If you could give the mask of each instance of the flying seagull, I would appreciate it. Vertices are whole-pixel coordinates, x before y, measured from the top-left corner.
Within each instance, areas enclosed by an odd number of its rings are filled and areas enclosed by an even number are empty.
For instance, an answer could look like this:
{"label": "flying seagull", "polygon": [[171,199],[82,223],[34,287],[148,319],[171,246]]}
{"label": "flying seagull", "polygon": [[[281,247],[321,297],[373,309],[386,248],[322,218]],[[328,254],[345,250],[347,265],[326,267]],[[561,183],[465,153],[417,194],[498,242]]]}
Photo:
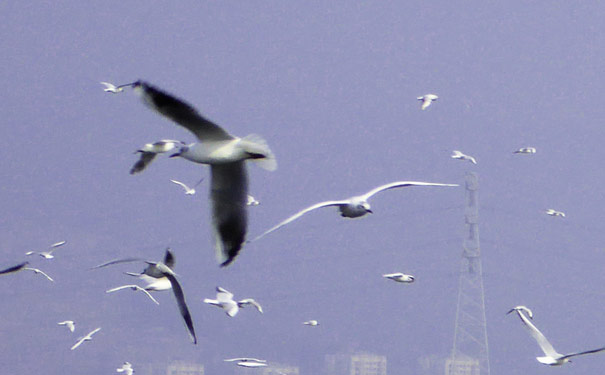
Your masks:
{"label": "flying seagull", "polygon": [[167,277],[171,284],[174,295],[182,317],[188,330],[188,332],[193,343],[196,345],[197,341],[191,315],[186,304],[184,293],[177,279],[176,278],[176,274],[168,266],[161,262],[146,262],[151,265],[154,265],[156,270],[161,273],[164,277]]}
{"label": "flying seagull", "polygon": [[67,327],[70,331],[70,332],[74,332],[75,328],[75,324],[74,321],[70,320],[65,320],[67,321],[63,321],[56,324],[61,325],[62,325]]}
{"label": "flying seagull", "polygon": [[451,158],[461,160],[465,160],[469,161],[474,164],[478,164],[477,163],[474,157],[465,154],[460,151],[456,150],[455,149],[452,153]]}
{"label": "flying seagull", "polygon": [[140,153],[140,157],[138,161],[134,164],[130,171],[130,174],[135,174],[143,171],[155,158],[157,154],[165,153],[174,150],[179,145],[185,145],[183,141],[170,140],[164,139],[166,140],[161,140],[154,143],[149,143],[145,144],[142,148],[133,153]]}
{"label": "flying seagull", "polygon": [[6,268],[7,269],[0,270],[0,275],[3,274],[13,273],[16,272],[20,271],[24,268],[30,263],[26,261],[17,265]]}
{"label": "flying seagull", "polygon": [[128,84],[118,85],[120,86],[115,86],[114,84],[107,82],[100,82],[101,84],[105,86],[104,91],[105,92],[107,92],[116,94],[122,92],[125,87],[132,86],[132,83]]}
{"label": "flying seagull", "polygon": [[518,154],[532,154],[536,153],[536,148],[532,147],[523,147],[513,152],[513,153]]}
{"label": "flying seagull", "polygon": [[514,311],[516,312],[530,334],[536,341],[546,356],[535,358],[541,363],[553,366],[559,366],[569,362],[571,357],[598,352],[605,351],[605,347],[586,351],[567,354],[562,354],[558,353],[546,338],[533,324],[524,313],[527,313],[531,319],[533,316],[532,312],[524,306],[517,306],[506,313],[509,314]]}
{"label": "flying seagull", "polygon": [[319,323],[317,320],[311,320],[303,322],[304,325],[312,326],[316,326],[320,324]]}
{"label": "flying seagull", "polygon": [[386,274],[384,274],[382,276],[391,280],[402,283],[411,283],[415,280],[414,276],[405,274],[400,272],[396,273]]}
{"label": "flying seagull", "polygon": [[257,200],[251,195],[247,195],[247,206],[256,206],[260,204],[261,203]]}
{"label": "flying seagull", "polygon": [[248,357],[240,357],[236,358],[224,359],[225,362],[253,362],[266,363],[267,361],[263,359],[260,359]]}
{"label": "flying seagull", "polygon": [[555,217],[565,217],[565,213],[561,211],[559,211],[552,209],[548,209],[544,212],[548,215]]}
{"label": "flying seagull", "polygon": [[80,338],[78,340],[71,348],[71,350],[74,350],[84,342],[86,341],[90,341],[92,340],[92,336],[102,328],[100,326],[89,333],[87,335]]}
{"label": "flying seagull", "polygon": [[[159,271],[153,262],[140,258],[125,258],[121,259],[115,259],[93,267],[90,269],[97,269],[112,265],[140,261],[146,262],[147,264],[146,268],[141,273],[130,272],[126,272],[127,275],[134,276],[139,278],[146,283],[144,289],[147,291],[154,291],[171,290],[172,285],[168,278],[164,276],[162,272]],[[175,258],[170,248],[166,248],[163,263],[172,270],[175,264]]]}
{"label": "flying seagull", "polygon": [[251,305],[255,307],[260,313],[263,313],[263,310],[260,304],[258,304],[255,300],[250,298],[241,300],[236,302],[233,298],[233,294],[221,287],[216,288],[217,293],[216,295],[216,299],[204,299],[203,302],[221,308],[225,311],[228,316],[233,317],[239,312],[239,308],[243,307],[247,305]]}
{"label": "flying seagull", "polygon": [[421,96],[417,97],[417,100],[421,101],[421,110],[424,110],[429,107],[432,103],[432,102],[437,100],[439,96],[432,94],[428,94]]}
{"label": "flying seagull", "polygon": [[322,207],[334,206],[338,207],[342,217],[353,218],[364,216],[368,213],[372,213],[370,205],[367,200],[376,194],[382,191],[395,188],[411,186],[459,186],[456,184],[450,184],[434,183],[411,181],[398,181],[379,186],[362,195],[356,196],[346,199],[321,202],[313,205],[302,210],[291,216],[275,226],[266,231],[249,242],[255,241],[302,216],[306,213]]}
{"label": "flying seagull", "polygon": [[185,194],[188,195],[192,195],[196,193],[195,187],[197,187],[203,180],[203,178],[191,188],[189,187],[185,184],[179,181],[171,179],[170,181],[180,186],[185,190]]}
{"label": "flying seagull", "polygon": [[28,256],[33,254],[37,254],[46,259],[51,259],[55,257],[52,253],[56,250],[55,249],[65,244],[67,242],[65,241],[61,241],[51,245],[49,251],[41,252],[29,251],[24,254]]}
{"label": "flying seagull", "polygon": [[106,293],[111,293],[120,290],[124,289],[129,288],[136,291],[141,291],[145,293],[155,304],[159,305],[158,301],[145,289],[137,285],[131,284],[129,285],[125,285],[106,290]]}
{"label": "flying seagull", "polygon": [[116,372],[124,372],[125,374],[126,375],[132,375],[134,371],[130,362],[125,362],[124,363],[121,367],[116,369]]}
{"label": "flying seagull", "polygon": [[54,282],[54,280],[48,275],[44,272],[39,269],[30,267],[23,267],[23,270],[28,270],[32,271],[37,274],[41,274],[46,277],[49,281]]}
{"label": "flying seagull", "polygon": [[219,126],[200,115],[195,108],[175,97],[166,93],[143,81],[138,81],[133,84],[134,91],[140,95],[149,107],[193,133],[200,142],[187,145],[177,145],[178,151],[172,157],[179,156],[192,162],[210,165],[211,173],[212,224],[215,240],[216,257],[221,266],[226,266],[233,261],[241,249],[245,239],[247,228],[247,214],[246,210],[248,185],[245,160],[249,159],[258,163],[262,167],[268,170],[275,170],[277,166],[275,158],[264,139],[257,135],[252,135],[242,138],[232,136]]}

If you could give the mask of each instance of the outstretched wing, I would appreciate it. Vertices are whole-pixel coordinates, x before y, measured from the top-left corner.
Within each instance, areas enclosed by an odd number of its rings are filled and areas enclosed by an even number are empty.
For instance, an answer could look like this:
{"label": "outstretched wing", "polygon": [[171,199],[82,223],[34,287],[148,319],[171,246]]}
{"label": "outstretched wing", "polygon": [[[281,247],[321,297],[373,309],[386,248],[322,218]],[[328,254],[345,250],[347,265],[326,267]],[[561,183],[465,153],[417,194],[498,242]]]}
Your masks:
{"label": "outstretched wing", "polygon": [[240,307],[248,305],[251,305],[254,306],[262,315],[263,311],[262,306],[257,302],[253,299],[249,298],[248,299],[244,299],[238,302],[238,304]]}
{"label": "outstretched wing", "polygon": [[153,152],[139,151],[140,153],[140,157],[138,161],[134,164],[130,170],[130,174],[135,174],[141,172],[153,161],[157,154]]}
{"label": "outstretched wing", "polygon": [[209,140],[228,140],[234,138],[220,127],[199,114],[195,108],[183,101],[143,81],[138,81],[132,84],[136,92],[141,95],[145,103],[157,112],[182,126],[193,133],[200,141]]}
{"label": "outstretched wing", "polygon": [[30,263],[28,262],[27,261],[20,264],[7,268],[3,270],[0,270],[0,274],[4,274],[11,273],[19,271],[25,267]]}
{"label": "outstretched wing", "polygon": [[545,355],[555,358],[561,357],[561,354],[556,351],[551,344],[546,338],[533,324],[524,314],[521,310],[514,310],[520,318],[523,323],[530,334],[536,341]]}
{"label": "outstretched wing", "polygon": [[580,352],[573,353],[567,354],[560,358],[561,359],[571,358],[572,357],[586,354],[597,353],[603,351],[605,351],[605,347],[601,347],[601,348],[591,350]]}
{"label": "outstretched wing", "polygon": [[212,226],[215,239],[215,245],[216,257],[221,266],[227,266],[235,259],[242,247],[247,231],[247,175],[244,161],[230,163],[211,165],[211,178]]}
{"label": "outstretched wing", "polygon": [[390,189],[402,187],[413,186],[460,186],[457,184],[451,184],[435,183],[412,181],[397,181],[380,186],[373,189],[368,192],[362,196],[364,200],[368,199],[379,192]]}
{"label": "outstretched wing", "polygon": [[99,265],[90,268],[91,270],[105,267],[111,265],[123,263],[128,263],[138,261],[144,261],[144,259],[140,258],[125,258],[123,259],[115,259]]}
{"label": "outstretched wing", "polygon": [[173,180],[171,179],[170,181],[180,186],[186,191],[190,190],[189,189],[189,187],[185,184],[179,181],[175,180]]}
{"label": "outstretched wing", "polygon": [[304,209],[289,217],[275,226],[266,231],[249,242],[253,242],[276,230],[285,225],[301,217],[306,213],[314,210],[319,208],[331,206],[341,206],[350,203],[346,200],[340,200],[338,201],[327,201],[318,203]]}

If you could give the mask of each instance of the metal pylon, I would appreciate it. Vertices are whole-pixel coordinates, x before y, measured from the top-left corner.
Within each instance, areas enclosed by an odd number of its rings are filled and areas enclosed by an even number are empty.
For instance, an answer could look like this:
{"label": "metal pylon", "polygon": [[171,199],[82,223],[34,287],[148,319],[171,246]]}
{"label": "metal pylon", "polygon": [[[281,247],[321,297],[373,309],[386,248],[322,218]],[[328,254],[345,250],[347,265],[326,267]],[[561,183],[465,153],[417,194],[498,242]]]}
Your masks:
{"label": "metal pylon", "polygon": [[490,375],[488,344],[486,326],[484,295],[480,250],[478,219],[478,176],[474,173],[468,173],[465,177],[466,185],[465,227],[467,235],[464,241],[460,273],[458,298],[453,349],[451,356],[446,362],[446,375]]}

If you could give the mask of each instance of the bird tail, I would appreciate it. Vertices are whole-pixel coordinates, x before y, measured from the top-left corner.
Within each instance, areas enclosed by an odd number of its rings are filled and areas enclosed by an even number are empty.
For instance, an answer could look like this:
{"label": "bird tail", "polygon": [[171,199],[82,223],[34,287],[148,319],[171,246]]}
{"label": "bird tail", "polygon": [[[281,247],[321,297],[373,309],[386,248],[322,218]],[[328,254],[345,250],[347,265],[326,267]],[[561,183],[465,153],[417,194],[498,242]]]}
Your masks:
{"label": "bird tail", "polygon": [[271,171],[275,170],[277,167],[277,162],[275,156],[270,149],[265,139],[260,136],[256,134],[250,134],[242,139],[242,144],[246,152],[251,155],[251,160],[257,163],[262,168]]}

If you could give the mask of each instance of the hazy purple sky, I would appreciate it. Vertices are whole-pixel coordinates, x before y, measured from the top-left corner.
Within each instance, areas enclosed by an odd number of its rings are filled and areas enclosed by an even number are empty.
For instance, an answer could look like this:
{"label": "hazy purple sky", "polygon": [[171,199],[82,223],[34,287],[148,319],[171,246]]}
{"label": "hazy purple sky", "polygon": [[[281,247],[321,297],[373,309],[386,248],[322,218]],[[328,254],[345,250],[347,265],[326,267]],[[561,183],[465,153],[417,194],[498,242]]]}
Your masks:
{"label": "hazy purple sky", "polygon": [[[42,250],[55,241],[68,240],[53,260],[29,259],[56,279],[54,285],[29,271],[0,277],[0,357],[5,374],[112,373],[125,360],[137,367],[179,359],[204,363],[208,375],[232,371],[221,359],[233,356],[254,356],[299,366],[303,375],[320,373],[324,355],[357,349],[387,355],[389,375],[419,373],[418,358],[427,355],[448,356],[452,348],[460,256],[464,234],[464,188],[407,188],[380,193],[371,201],[374,215],[356,220],[342,219],[332,208],[314,212],[245,248],[234,263],[224,270],[216,265],[209,221],[208,177],[191,198],[168,180],[174,178],[191,184],[207,174],[207,167],[161,157],[139,176],[127,174],[137,157],[131,153],[145,143],[167,138],[195,141],[192,135],[146,108],[130,90],[119,95],[104,94],[99,81],[125,83],[142,78],[186,100],[234,135],[261,134],[278,157],[279,170],[271,173],[249,165],[251,193],[263,203],[250,209],[250,238],[300,209],[318,201],[348,197],[393,180],[414,180],[463,184],[465,171],[476,171],[480,177],[480,227],[492,374],[546,374],[553,370],[533,359],[542,353],[516,317],[504,315],[513,305],[524,304],[533,309],[535,322],[561,353],[605,346],[604,284],[605,236],[601,226],[605,107],[601,102],[605,36],[602,17],[605,5],[596,1],[486,2],[482,1],[372,2],[332,1],[148,1],[24,2],[8,0],[0,3],[0,68],[2,128],[1,242],[2,266],[19,263],[27,250]],[[142,270],[140,263],[89,272],[91,266],[116,257],[137,256],[160,260],[167,245],[176,252],[176,267],[195,322],[199,344],[191,345],[170,292],[155,293],[161,305],[155,306],[143,296],[127,291],[106,295],[104,290],[133,281],[121,272]],[[202,302],[219,285],[264,304],[264,316],[248,308],[232,319]],[[605,365],[605,355],[595,354],[566,365],[565,374],[598,374]],[[380,275],[399,271],[417,276],[414,285],[394,284]],[[79,336],[98,326],[103,327],[93,340],[72,352],[69,348]],[[420,111],[416,96],[431,92],[440,99],[425,111]],[[474,156],[478,164],[449,159],[454,148]],[[55,324],[67,318],[77,321],[75,334]],[[512,155],[512,151],[523,146],[537,147],[536,155]],[[567,212],[563,220],[542,213],[550,207]],[[313,329],[300,324],[314,318],[322,323]]]}

